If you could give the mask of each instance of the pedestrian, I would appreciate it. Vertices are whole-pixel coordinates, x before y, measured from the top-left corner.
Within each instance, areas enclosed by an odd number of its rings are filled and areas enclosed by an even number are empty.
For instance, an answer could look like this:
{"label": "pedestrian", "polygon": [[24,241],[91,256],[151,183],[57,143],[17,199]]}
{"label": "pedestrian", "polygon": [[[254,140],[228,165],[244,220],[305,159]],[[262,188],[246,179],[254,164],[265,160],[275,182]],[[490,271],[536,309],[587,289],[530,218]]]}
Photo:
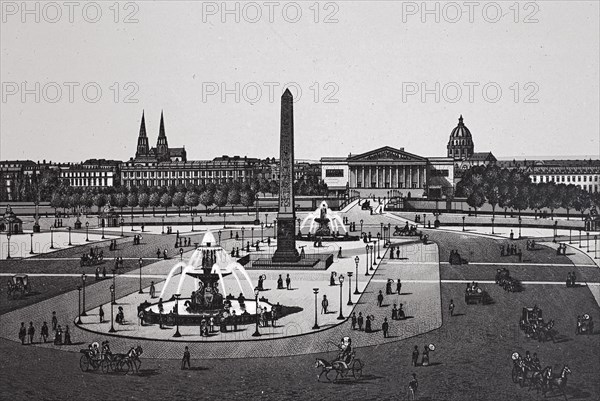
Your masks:
{"label": "pedestrian", "polygon": [[321,304],[322,305],[321,314],[327,314],[328,312],[328,301],[326,295],[323,295],[323,298]]}
{"label": "pedestrian", "polygon": [[280,274],[277,281],[277,289],[283,289],[283,279],[281,274]]}
{"label": "pedestrian", "polygon": [[155,291],[156,293],[154,281],[151,281],[150,290],[150,296],[151,298],[155,298]]}
{"label": "pedestrian", "polygon": [[367,333],[371,333],[372,331],[371,325],[372,321],[371,320],[371,316],[367,315],[366,321],[365,324],[365,332]]}
{"label": "pedestrian", "polygon": [[413,401],[417,399],[418,382],[416,377],[416,373],[412,373],[412,378],[409,383],[408,387],[409,393],[409,400]]}
{"label": "pedestrian", "polygon": [[382,324],[383,337],[386,338],[388,337],[389,324],[386,317],[385,319],[384,317],[384,321]]}
{"label": "pedestrian", "polygon": [[452,299],[451,299],[449,307],[450,315],[453,316],[454,316],[454,312],[455,306]]}
{"label": "pedestrian", "polygon": [[192,368],[191,367],[190,362],[191,357],[188,346],[186,346],[184,352],[181,365],[181,370],[187,369],[186,368],[186,364],[188,369]]}
{"label": "pedestrian", "polygon": [[160,249],[158,247],[157,249],[157,253],[156,251],[157,257],[157,259],[160,259],[161,253]]}
{"label": "pedestrian", "polygon": [[356,330],[357,319],[356,314],[354,311],[351,316],[351,324],[352,330]]}
{"label": "pedestrian", "polygon": [[66,345],[72,345],[69,329],[69,328],[68,324],[66,327],[65,325],[64,338],[63,344]]}
{"label": "pedestrian", "polygon": [[397,279],[396,287],[396,291],[397,295],[401,295],[401,286],[402,288],[401,280],[399,279]]}
{"label": "pedestrian", "polygon": [[422,366],[428,366],[429,364],[429,347],[426,345],[425,345],[423,350],[422,357]]}
{"label": "pedestrian", "polygon": [[396,258],[399,259],[400,259],[400,247],[396,247]]}
{"label": "pedestrian", "polygon": [[163,256],[165,260],[168,258],[168,252],[166,248],[165,248],[163,252]]}
{"label": "pedestrian", "polygon": [[237,317],[235,309],[234,311],[233,309],[232,316],[233,330],[234,332],[237,331]]}
{"label": "pedestrian", "polygon": [[211,316],[209,321],[210,323],[210,332],[212,333],[214,332],[214,328],[215,322],[214,316]]}
{"label": "pedestrian", "polygon": [[415,345],[414,349],[412,353],[412,364],[415,368],[417,366],[419,355],[418,346]]}
{"label": "pedestrian", "polygon": [[364,317],[363,319],[362,312],[359,312],[359,314],[357,320],[359,331],[362,331],[363,329]]}
{"label": "pedestrian", "polygon": [[51,323],[52,327],[52,331],[56,331],[57,329],[58,323],[55,310],[54,312],[53,310],[52,315]]}
{"label": "pedestrian", "polygon": [[286,286],[287,290],[290,290],[291,288],[291,279],[289,275],[290,274],[287,274],[286,279]]}
{"label": "pedestrian", "polygon": [[32,322],[29,323],[29,327],[27,331],[27,332],[29,339],[29,344],[33,344],[34,335],[35,333],[35,329]]}
{"label": "pedestrian", "polygon": [[102,305],[100,305],[99,308],[99,317],[100,323],[103,323],[104,321],[104,311]]}
{"label": "pedestrian", "polygon": [[336,272],[331,271],[333,272],[331,272],[330,281],[330,286],[334,286],[336,285],[335,280]]}
{"label": "pedestrian", "polygon": [[397,315],[398,320],[404,319],[405,317],[405,313],[403,309],[403,304],[401,303],[398,310]]}
{"label": "pedestrian", "polygon": [[47,340],[47,339],[49,335],[49,329],[47,323],[48,322],[43,322],[43,324],[41,330],[41,337],[46,344]]}
{"label": "pedestrian", "polygon": [[62,329],[60,325],[58,325],[55,333],[54,344],[55,345],[62,345]]}
{"label": "pedestrian", "polygon": [[382,307],[382,302],[383,304],[384,297],[381,290],[379,290],[379,293],[377,299],[377,305],[380,307]]}
{"label": "pedestrian", "polygon": [[393,280],[389,279],[388,280],[386,284],[386,295],[392,295],[392,284]]}
{"label": "pedestrian", "polygon": [[21,322],[21,326],[19,330],[18,337],[21,341],[22,345],[26,344],[25,343],[26,336],[27,332],[24,322]]}
{"label": "pedestrian", "polygon": [[393,304],[392,313],[391,319],[393,320],[397,320],[397,314],[398,310],[397,309],[397,305],[395,304]]}

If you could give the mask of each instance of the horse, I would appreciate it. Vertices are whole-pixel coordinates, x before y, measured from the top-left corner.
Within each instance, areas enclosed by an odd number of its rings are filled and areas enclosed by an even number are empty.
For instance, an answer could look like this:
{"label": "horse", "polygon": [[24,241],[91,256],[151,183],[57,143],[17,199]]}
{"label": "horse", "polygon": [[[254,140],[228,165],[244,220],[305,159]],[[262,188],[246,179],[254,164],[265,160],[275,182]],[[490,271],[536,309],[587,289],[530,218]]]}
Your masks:
{"label": "horse", "polygon": [[554,344],[555,340],[554,335],[555,333],[553,329],[554,324],[554,320],[552,319],[546,324],[541,326],[538,330],[538,341],[543,342],[547,341],[548,337],[550,337]]}
{"label": "horse", "polygon": [[559,376],[554,378],[550,379],[548,385],[551,392],[554,386],[559,389],[566,401],[568,396],[566,396],[565,389],[567,385],[568,374],[572,373],[568,366],[564,365]]}
{"label": "horse", "polygon": [[548,383],[546,379],[548,372],[552,367],[548,366],[542,370],[537,370],[532,373],[530,380],[530,384],[527,391],[530,391],[532,386],[536,388],[536,394],[539,394],[540,389],[545,397],[547,390]]}
{"label": "horse", "polygon": [[137,347],[131,347],[127,354],[127,358],[131,361],[131,365],[132,365],[136,373],[138,373],[141,366],[141,361],[139,357],[143,352],[143,351],[142,347],[138,345]]}
{"label": "horse", "polygon": [[319,382],[323,374],[326,374],[333,369],[333,368],[332,364],[325,360],[321,358],[316,358],[315,368],[320,368],[322,369],[319,375],[317,375],[317,379]]}

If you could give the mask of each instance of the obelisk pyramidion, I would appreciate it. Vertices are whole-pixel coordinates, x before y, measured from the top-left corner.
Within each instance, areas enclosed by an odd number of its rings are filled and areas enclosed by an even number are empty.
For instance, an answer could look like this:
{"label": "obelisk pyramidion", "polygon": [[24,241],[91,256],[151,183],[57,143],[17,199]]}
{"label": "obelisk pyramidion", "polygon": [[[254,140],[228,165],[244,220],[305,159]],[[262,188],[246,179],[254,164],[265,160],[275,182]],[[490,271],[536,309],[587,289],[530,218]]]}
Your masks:
{"label": "obelisk pyramidion", "polygon": [[289,89],[286,89],[281,98],[280,148],[280,156],[279,201],[277,220],[277,248],[272,258],[273,262],[296,262],[301,258],[295,246],[295,206],[293,182],[294,176],[294,135],[293,112],[293,97]]}

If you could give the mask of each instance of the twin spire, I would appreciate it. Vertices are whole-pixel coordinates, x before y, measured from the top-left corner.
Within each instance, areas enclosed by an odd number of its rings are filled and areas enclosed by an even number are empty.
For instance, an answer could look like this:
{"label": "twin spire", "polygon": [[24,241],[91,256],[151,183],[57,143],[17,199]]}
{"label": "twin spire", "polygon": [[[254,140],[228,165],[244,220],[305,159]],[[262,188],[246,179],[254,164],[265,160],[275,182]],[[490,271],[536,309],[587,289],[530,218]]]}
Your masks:
{"label": "twin spire", "polygon": [[[137,148],[136,153],[136,158],[146,156],[150,156],[150,149],[147,136],[145,121],[145,111],[143,111],[139,133]],[[156,155],[160,158],[168,158],[169,151],[165,128],[164,123],[164,118],[163,111],[161,111],[161,114],[159,130],[159,134],[156,147]]]}

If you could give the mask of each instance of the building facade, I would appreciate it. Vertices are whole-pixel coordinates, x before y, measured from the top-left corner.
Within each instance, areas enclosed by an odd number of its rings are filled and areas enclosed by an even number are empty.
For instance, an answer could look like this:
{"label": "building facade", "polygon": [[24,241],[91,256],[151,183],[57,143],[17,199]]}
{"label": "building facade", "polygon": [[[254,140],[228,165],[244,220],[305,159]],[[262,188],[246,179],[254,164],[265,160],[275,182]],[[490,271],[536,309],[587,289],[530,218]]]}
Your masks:
{"label": "building facade", "polygon": [[120,173],[119,166],[121,162],[116,160],[94,159],[89,159],[82,163],[75,164],[71,164],[66,168],[60,169],[60,178],[70,186],[76,188],[105,188],[120,185]]}

